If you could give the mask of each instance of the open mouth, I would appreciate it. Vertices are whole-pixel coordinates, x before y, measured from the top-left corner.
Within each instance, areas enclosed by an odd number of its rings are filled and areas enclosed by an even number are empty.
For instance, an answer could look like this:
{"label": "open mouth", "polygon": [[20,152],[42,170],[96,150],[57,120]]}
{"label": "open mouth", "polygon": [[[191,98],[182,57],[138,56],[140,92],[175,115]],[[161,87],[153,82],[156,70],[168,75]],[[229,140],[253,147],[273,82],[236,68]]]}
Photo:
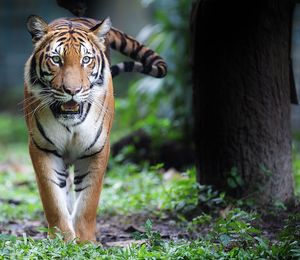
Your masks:
{"label": "open mouth", "polygon": [[80,104],[76,103],[76,102],[72,100],[70,101],[69,101],[60,105],[60,109],[61,113],[73,114],[80,113]]}
{"label": "open mouth", "polygon": [[57,103],[51,106],[52,111],[56,114],[61,114],[65,115],[74,114],[80,114],[82,113],[83,103],[78,103],[72,100],[67,102],[66,103],[58,104]]}

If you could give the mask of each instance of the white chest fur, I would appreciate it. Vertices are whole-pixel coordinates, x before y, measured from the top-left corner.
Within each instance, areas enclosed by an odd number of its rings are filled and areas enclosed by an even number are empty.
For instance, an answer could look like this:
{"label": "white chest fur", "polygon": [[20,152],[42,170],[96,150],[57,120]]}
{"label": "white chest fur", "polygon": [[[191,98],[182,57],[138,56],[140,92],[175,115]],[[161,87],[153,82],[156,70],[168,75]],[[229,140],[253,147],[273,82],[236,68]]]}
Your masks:
{"label": "white chest fur", "polygon": [[63,158],[66,163],[72,163],[77,159],[94,153],[100,150],[104,145],[107,138],[108,132],[105,128],[104,120],[106,115],[105,111],[96,112],[99,111],[97,107],[92,105],[84,120],[80,124],[72,126],[73,125],[66,126],[57,120],[49,108],[45,109],[35,116],[40,125],[33,130],[32,135],[34,139],[40,147],[50,150],[54,150]]}

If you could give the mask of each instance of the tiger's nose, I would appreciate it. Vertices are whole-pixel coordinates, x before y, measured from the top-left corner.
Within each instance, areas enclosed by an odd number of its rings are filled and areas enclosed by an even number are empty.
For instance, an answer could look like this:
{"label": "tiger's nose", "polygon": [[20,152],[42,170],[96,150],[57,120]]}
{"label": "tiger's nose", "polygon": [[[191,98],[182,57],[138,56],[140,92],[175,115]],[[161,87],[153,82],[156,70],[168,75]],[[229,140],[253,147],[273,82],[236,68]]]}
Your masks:
{"label": "tiger's nose", "polygon": [[63,84],[63,89],[67,94],[74,95],[80,92],[82,88],[81,86],[77,87],[67,87],[64,85]]}

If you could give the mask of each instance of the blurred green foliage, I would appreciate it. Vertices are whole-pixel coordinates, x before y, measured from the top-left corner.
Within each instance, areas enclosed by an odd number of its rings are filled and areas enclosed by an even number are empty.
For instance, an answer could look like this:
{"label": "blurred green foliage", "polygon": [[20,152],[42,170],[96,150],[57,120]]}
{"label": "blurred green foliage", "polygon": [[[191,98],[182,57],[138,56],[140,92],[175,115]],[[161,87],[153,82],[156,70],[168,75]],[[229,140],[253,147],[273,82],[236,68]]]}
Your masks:
{"label": "blurred green foliage", "polygon": [[11,114],[1,114],[0,121],[0,145],[8,145],[12,143],[19,143],[26,142],[28,137],[27,132],[25,125],[25,120],[23,117],[19,116],[20,117],[9,115]]}
{"label": "blurred green foliage", "polygon": [[191,0],[183,0],[175,1],[171,0],[161,1],[156,0],[152,1],[141,1],[145,4],[151,4],[154,10],[154,17],[156,25],[149,25],[142,29],[138,37],[138,39],[161,55],[166,61],[168,65],[168,75],[163,79],[157,79],[149,77],[144,77],[130,84],[127,97],[116,99],[116,106],[117,110],[115,124],[116,131],[120,131],[120,136],[140,128],[146,129],[147,133],[154,137],[159,137],[163,139],[175,139],[182,138],[189,139],[191,135],[192,113],[191,65],[189,59],[190,55],[189,20],[191,5]]}
{"label": "blurred green foliage", "polygon": [[300,138],[299,140],[298,136],[293,145],[293,172],[295,184],[295,192],[299,197],[300,195],[300,147],[299,142]]}

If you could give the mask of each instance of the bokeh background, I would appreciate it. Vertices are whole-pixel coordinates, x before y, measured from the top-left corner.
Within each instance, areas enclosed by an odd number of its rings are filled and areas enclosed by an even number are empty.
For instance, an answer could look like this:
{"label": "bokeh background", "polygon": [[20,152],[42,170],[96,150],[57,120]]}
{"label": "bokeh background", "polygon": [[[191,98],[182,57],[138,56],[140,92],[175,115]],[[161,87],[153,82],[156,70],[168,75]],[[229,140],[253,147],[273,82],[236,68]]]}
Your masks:
{"label": "bokeh background", "polygon": [[[168,168],[174,166],[180,168],[192,163],[192,96],[189,28],[190,12],[193,0],[163,0],[98,0],[96,1],[88,1],[87,15],[96,19],[103,19],[108,16],[112,19],[113,26],[131,35],[160,54],[167,61],[169,73],[165,79],[157,79],[139,74],[123,74],[114,78],[116,114],[111,138],[113,143],[118,142],[121,138],[129,136],[119,147],[117,144],[115,154],[121,150],[125,151],[126,156],[130,154],[139,160],[150,160],[150,164],[164,162]],[[31,14],[39,15],[49,22],[60,17],[71,17],[71,13],[58,5],[56,0],[29,0],[25,2],[21,0],[0,0],[0,91],[1,95],[0,110],[0,147],[3,151],[15,141],[27,142],[27,135],[23,117],[22,105],[23,93],[23,72],[24,64],[33,49],[30,36],[26,28],[26,19]],[[294,16],[292,44],[292,56],[295,80],[299,101],[300,99],[300,5],[296,5]],[[292,110],[291,121],[294,136],[298,138],[300,129],[300,105],[291,105]],[[112,51],[112,64],[129,59]],[[133,140],[129,135],[141,130],[138,134],[141,141],[132,147]],[[172,154],[168,159],[166,154]]]}
{"label": "bokeh background", "polygon": [[[93,3],[87,11],[88,16],[100,19],[110,16],[114,26],[137,38],[141,41],[149,45],[157,51],[167,60],[170,72],[167,78],[163,80],[154,79],[137,75],[122,75],[114,80],[116,97],[121,98],[126,97],[130,91],[143,98],[151,98],[139,104],[140,112],[143,118],[149,113],[156,111],[156,115],[172,120],[172,125],[182,127],[186,134],[190,134],[189,129],[191,123],[188,118],[191,110],[191,93],[190,66],[188,58],[189,48],[188,36],[189,28],[189,13],[192,1],[182,0],[178,1],[168,0],[161,1],[153,0],[100,0],[89,2]],[[34,0],[0,0],[0,7],[0,89],[1,93],[0,112],[22,114],[21,104],[23,92],[23,67],[25,62],[32,50],[31,38],[25,27],[26,18],[31,14],[36,14],[50,21],[59,17],[68,17],[72,16],[70,12],[58,6],[55,0],[46,0],[42,1]],[[297,4],[294,17],[292,55],[296,85],[298,89],[298,97],[300,89],[300,8]],[[292,106],[292,115],[291,120],[294,130],[300,130],[300,106]],[[163,103],[156,100],[160,105],[149,107],[148,101],[152,102],[158,96],[162,97]],[[122,59],[119,55],[115,55],[113,61]],[[138,100],[130,100],[130,102],[138,102]],[[119,106],[124,106],[125,100]],[[133,118],[129,125],[132,124]]]}
{"label": "bokeh background", "polygon": [[[186,238],[193,240],[208,231],[202,224],[210,225],[212,217],[205,214],[193,219],[189,223],[185,217],[196,212],[199,204],[216,215],[231,214],[227,225],[231,225],[230,218],[236,221],[236,217],[244,219],[245,213],[238,210],[231,213],[232,202],[226,203],[224,193],[213,190],[210,186],[196,184],[196,173],[193,162],[192,121],[192,90],[189,27],[190,13],[193,1],[189,0],[88,0],[90,8],[86,11],[88,16],[99,19],[110,16],[113,26],[134,37],[160,54],[168,63],[168,75],[163,80],[131,73],[120,75],[114,79],[116,113],[111,135],[112,152],[101,198],[97,228],[98,240],[104,241],[128,239],[126,229],[133,231],[150,217],[155,221],[164,236]],[[27,143],[27,132],[22,109],[23,89],[23,67],[32,50],[31,37],[26,28],[26,18],[32,14],[39,15],[49,22],[60,17],[72,17],[71,13],[57,5],[56,0],[0,0],[0,214],[0,249],[1,247],[1,235],[10,234],[26,239],[26,234],[37,239],[46,237],[46,233],[38,228],[46,225],[33,171],[29,157]],[[291,121],[293,132],[293,172],[295,179],[295,193],[300,196],[300,105],[292,105]],[[294,16],[292,46],[292,56],[297,94],[300,101],[300,5],[296,5]],[[251,249],[248,243],[248,233],[238,224],[234,233],[243,235],[234,236],[234,246],[239,239],[241,247]],[[129,59],[112,51],[112,64]],[[174,219],[188,224],[187,232],[181,233]],[[266,229],[281,229],[277,222],[274,228],[267,216]],[[215,230],[225,225],[222,218],[215,226]],[[214,244],[206,250],[213,254],[217,248]],[[263,252],[271,242],[261,242]],[[245,201],[243,206],[250,206],[251,210],[256,206]],[[277,208],[286,210],[285,205],[276,203]],[[283,246],[282,256],[286,256],[287,247]],[[253,230],[251,225],[243,223],[243,227]],[[215,234],[224,235],[223,229],[219,229]],[[227,253],[226,247],[219,247],[222,252]],[[214,235],[209,243],[218,241]],[[79,252],[70,248],[75,255]],[[25,250],[15,250],[16,254]],[[162,249],[164,258],[166,250]],[[286,223],[280,219],[281,225]],[[55,246],[49,250],[55,251]],[[269,236],[272,242],[274,237]]]}

